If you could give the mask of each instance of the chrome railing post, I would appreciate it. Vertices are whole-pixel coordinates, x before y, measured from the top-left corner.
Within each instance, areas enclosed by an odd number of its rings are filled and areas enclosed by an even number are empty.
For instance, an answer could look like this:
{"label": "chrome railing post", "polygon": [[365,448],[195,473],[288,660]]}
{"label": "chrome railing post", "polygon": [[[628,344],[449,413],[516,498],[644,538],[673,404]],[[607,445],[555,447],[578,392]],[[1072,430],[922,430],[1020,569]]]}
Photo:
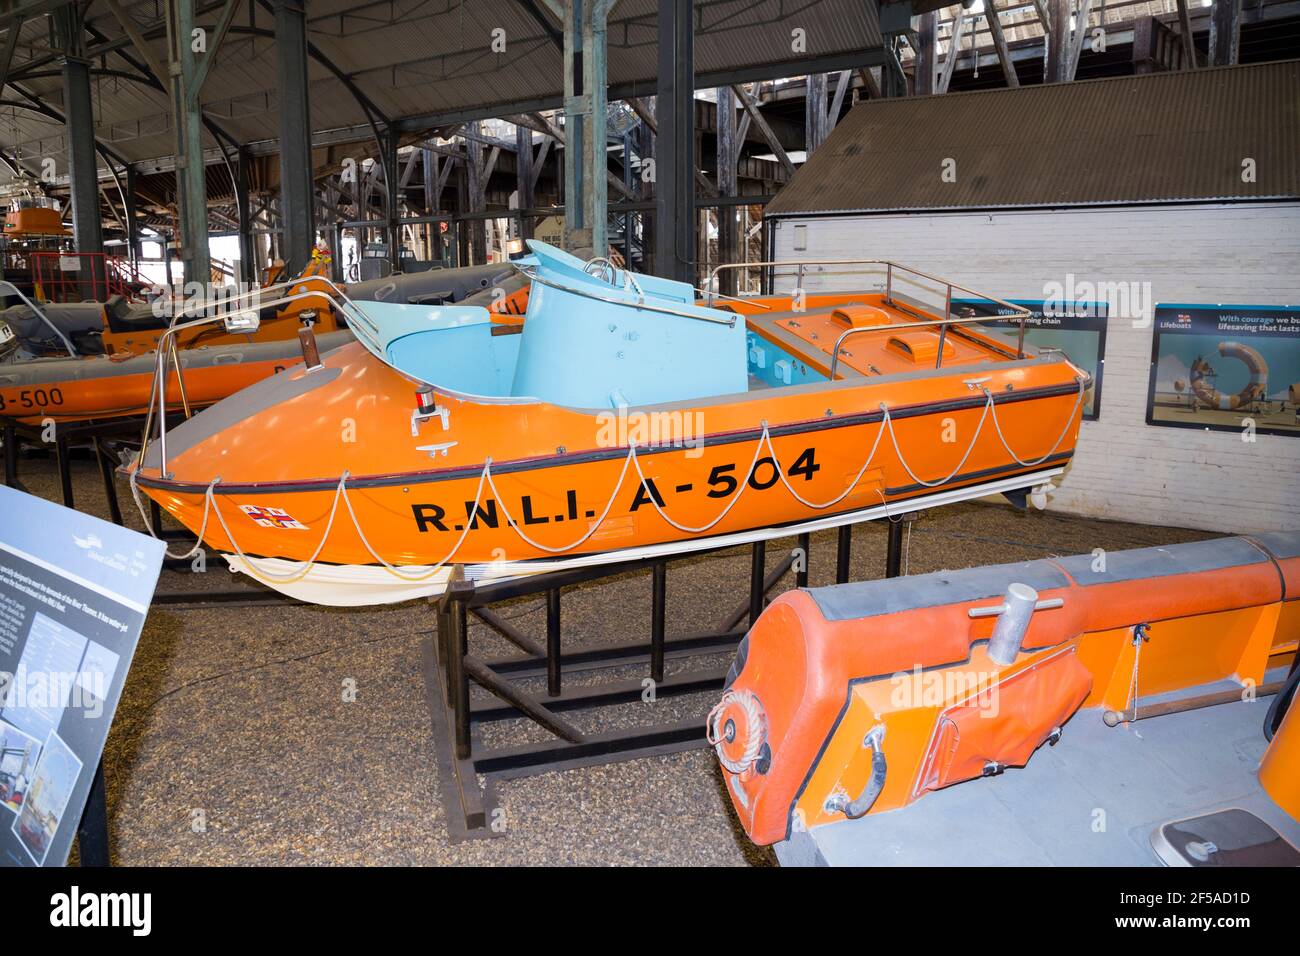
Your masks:
{"label": "chrome railing post", "polygon": [[944,320],[940,327],[938,346],[938,351],[936,359],[935,368],[937,369],[941,367],[948,326],[948,321],[951,317],[952,285],[949,281],[946,287],[944,314]]}
{"label": "chrome railing post", "polygon": [[893,304],[892,296],[893,274],[893,263],[891,261],[886,263],[887,271],[885,302],[891,305]]}
{"label": "chrome railing post", "polygon": [[[165,411],[166,405],[165,393],[166,381],[166,366],[169,352],[160,342],[157,372],[157,381],[159,408],[158,417],[160,456],[159,476],[165,480],[168,476],[167,470],[166,431]],[[162,334],[164,338],[171,336],[171,328]]]}

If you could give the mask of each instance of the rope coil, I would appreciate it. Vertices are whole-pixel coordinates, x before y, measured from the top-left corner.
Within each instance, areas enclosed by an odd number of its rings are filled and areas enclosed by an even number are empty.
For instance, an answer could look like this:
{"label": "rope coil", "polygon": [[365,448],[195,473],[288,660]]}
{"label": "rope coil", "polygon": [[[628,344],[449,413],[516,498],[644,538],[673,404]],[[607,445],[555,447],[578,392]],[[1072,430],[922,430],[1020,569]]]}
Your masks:
{"label": "rope coil", "polygon": [[[758,759],[766,739],[766,718],[761,704],[755,695],[747,690],[727,689],[719,701],[710,711],[706,719],[706,742],[713,746],[720,762],[726,769],[734,774],[742,774]],[[724,711],[732,703],[744,712],[747,736],[744,750],[739,758],[733,759],[726,754],[724,744],[728,742],[722,729],[718,726]]]}

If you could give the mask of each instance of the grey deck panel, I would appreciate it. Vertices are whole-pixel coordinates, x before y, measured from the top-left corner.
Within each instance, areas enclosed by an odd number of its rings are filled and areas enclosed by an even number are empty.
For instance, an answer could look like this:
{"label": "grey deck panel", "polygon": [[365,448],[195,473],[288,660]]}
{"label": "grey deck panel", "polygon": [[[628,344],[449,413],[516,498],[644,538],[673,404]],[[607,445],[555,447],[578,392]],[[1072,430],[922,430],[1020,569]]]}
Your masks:
{"label": "grey deck panel", "polygon": [[1104,726],[1099,708],[1080,711],[1066,724],[1060,744],[1039,749],[1025,767],[929,793],[906,808],[804,831],[775,849],[785,865],[887,866],[960,865],[1159,866],[1148,839],[1160,824],[1234,806],[1256,814],[1293,844],[1300,847],[1300,826],[1275,804],[1257,783],[1256,770],[1267,745],[1261,729],[1269,697],[1143,720],[1117,729]]}
{"label": "grey deck panel", "polygon": [[1107,553],[1103,570],[1094,569],[1096,560],[1092,554],[1080,555],[1057,559],[1058,563],[1082,586],[1088,586],[1206,571],[1263,563],[1270,558],[1261,548],[1242,537],[1227,537],[1167,546],[1120,551]]}
{"label": "grey deck panel", "polygon": [[1280,531],[1249,535],[1250,539],[1270,553],[1273,557],[1279,560],[1300,557],[1300,531]]}
{"label": "grey deck panel", "polygon": [[1070,581],[1048,560],[1036,560],[953,571],[941,571],[920,575],[860,582],[812,589],[808,591],[827,620],[834,621],[876,616],[954,603],[1002,596],[1010,583],[1021,582],[1041,591],[1070,586]]}

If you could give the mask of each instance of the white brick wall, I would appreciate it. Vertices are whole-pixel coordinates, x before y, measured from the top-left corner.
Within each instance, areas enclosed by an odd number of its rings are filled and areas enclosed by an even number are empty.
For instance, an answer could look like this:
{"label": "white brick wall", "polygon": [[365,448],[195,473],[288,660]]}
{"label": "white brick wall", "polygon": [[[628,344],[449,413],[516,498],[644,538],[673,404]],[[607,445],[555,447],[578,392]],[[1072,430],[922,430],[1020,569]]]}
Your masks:
{"label": "white brick wall", "polygon": [[[1300,304],[1300,204],[1240,204],[934,214],[899,214],[782,221],[775,233],[775,259],[888,258],[1005,298],[1045,298],[1045,283],[1089,280],[1151,282],[1152,303]],[[1259,435],[1249,444],[1236,433],[1149,426],[1144,422],[1153,331],[1114,315],[1108,322],[1100,421],[1084,423],[1075,461],[1050,507],[1092,516],[1239,533],[1300,528],[1300,437]],[[861,285],[840,276],[804,282],[808,290]],[[807,250],[793,251],[794,223],[807,223]]]}

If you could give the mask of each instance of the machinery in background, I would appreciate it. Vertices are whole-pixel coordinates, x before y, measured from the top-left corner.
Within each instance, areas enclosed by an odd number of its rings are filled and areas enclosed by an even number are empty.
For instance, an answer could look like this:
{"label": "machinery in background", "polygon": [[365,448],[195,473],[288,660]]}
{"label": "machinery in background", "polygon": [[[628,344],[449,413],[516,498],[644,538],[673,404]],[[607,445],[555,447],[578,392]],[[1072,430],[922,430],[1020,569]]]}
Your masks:
{"label": "machinery in background", "polygon": [[[1092,838],[1085,812],[1056,800],[1050,775],[1039,771],[1031,788],[1018,785],[1010,768],[1051,771],[1055,758],[1071,758],[1075,771],[1060,786],[1068,794],[1116,776],[1123,792],[1090,796],[1114,815],[1187,811],[1185,816],[1139,832],[1166,862],[1188,864],[1300,862],[1300,725],[1293,705],[1300,624],[1300,531],[1003,565],[787,592],[769,605],[741,644],[725,691],[707,724],[733,806],[746,833],[758,844],[818,847],[824,861],[852,846],[848,859],[862,863],[979,862],[963,855],[987,836],[986,854],[1007,856],[1009,846],[1023,846],[1021,863],[1072,861],[1060,855],[1078,840],[1081,864],[1102,862],[1103,849],[1130,863],[1136,838],[1121,831],[1112,845]],[[1271,739],[1255,780],[1256,756],[1244,757],[1237,724],[1244,718],[1257,728],[1267,708],[1241,702],[1277,694],[1265,728]],[[1196,732],[1156,733],[1181,715],[1199,720]],[[1156,768],[1149,807],[1133,805],[1146,795],[1140,777]],[[1138,734],[1119,727],[1150,719]],[[950,827],[965,819],[959,841]],[[1061,741],[1050,755],[1035,752]],[[1225,804],[1204,806],[1218,794]]]}
{"label": "machinery in background", "polygon": [[[3,263],[3,280],[12,284],[26,296],[36,297],[34,254],[65,252],[71,248],[72,234],[63,223],[56,200],[45,196],[38,183],[27,177],[19,177],[0,187],[0,202],[4,207],[3,230],[0,234],[0,259]],[[0,302],[6,301],[6,297],[0,294]]]}

